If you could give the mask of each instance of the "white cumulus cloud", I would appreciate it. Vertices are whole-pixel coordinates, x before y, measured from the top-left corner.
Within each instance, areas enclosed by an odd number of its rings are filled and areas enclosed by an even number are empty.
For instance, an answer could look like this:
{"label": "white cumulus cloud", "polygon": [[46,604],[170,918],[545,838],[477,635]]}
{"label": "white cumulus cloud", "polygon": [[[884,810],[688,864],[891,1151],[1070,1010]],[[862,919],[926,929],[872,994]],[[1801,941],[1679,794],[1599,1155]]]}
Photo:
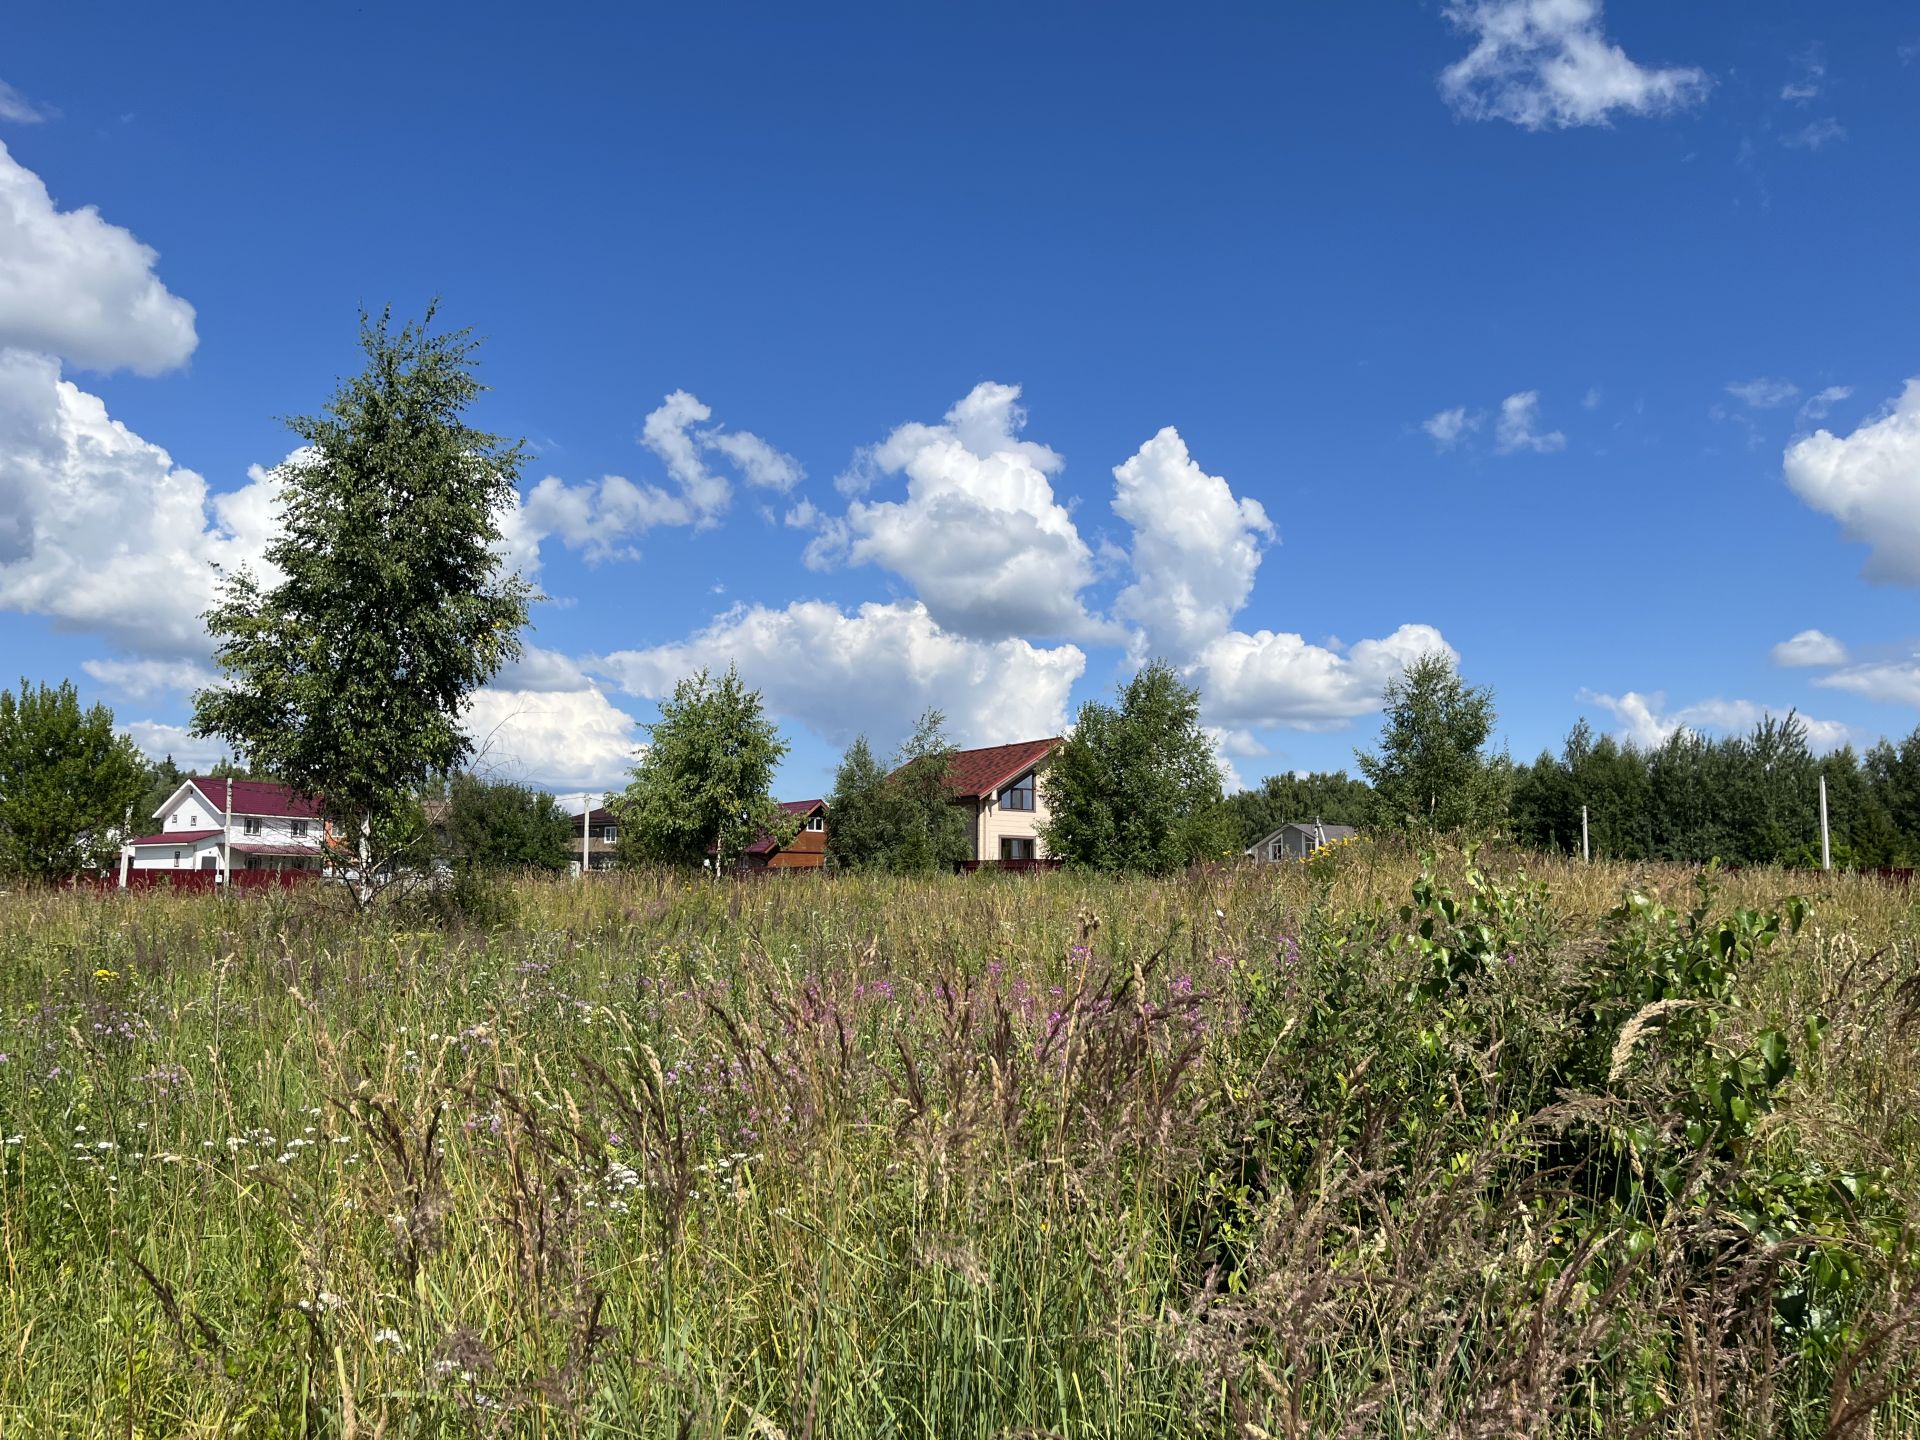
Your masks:
{"label": "white cumulus cloud", "polygon": [[594,561],[636,556],[632,540],[658,527],[709,528],[719,523],[731,504],[732,483],[707,465],[705,455],[718,452],[730,461],[750,485],[786,493],[805,477],[799,462],[753,433],[709,425],[712,409],[686,390],[675,390],[644,418],[640,442],[661,460],[671,485],[634,481],[618,474],[572,485],[551,474],[540,480],[501,522],[510,563],[530,577],[539,571],[539,544],[552,537]]}
{"label": "white cumulus cloud", "polygon": [[1481,422],[1481,416],[1469,414],[1465,407],[1456,407],[1437,412],[1422,423],[1422,428],[1435,442],[1438,448],[1444,450],[1452,448],[1462,440],[1469,431],[1476,430]]}
{"label": "white cumulus cloud", "polygon": [[1781,136],[1781,143],[1787,147],[1804,149],[1817,152],[1827,145],[1846,139],[1848,131],[1835,117],[1828,116]]}
{"label": "white cumulus cloud", "polygon": [[474,769],[490,777],[555,789],[620,789],[641,742],[635,719],[607,700],[598,687],[589,684],[574,690],[518,689],[488,686],[470,696],[463,712],[463,725],[475,746]]}
{"label": "white cumulus cloud", "polygon": [[143,700],[172,693],[187,693],[214,684],[219,677],[210,667],[191,660],[121,659],[88,659],[81,662],[81,669],[90,677],[120,694]]}
{"label": "white cumulus cloud", "polygon": [[37,124],[56,117],[56,112],[49,107],[35,103],[9,83],[0,79],[0,121],[22,124]]}
{"label": "white cumulus cloud", "polygon": [[1850,692],[1872,701],[1920,707],[1920,655],[1904,659],[1866,662],[1846,667],[1814,679],[1816,685]]}
{"label": "white cumulus cloud", "polygon": [[1797,420],[1801,424],[1825,419],[1835,405],[1851,397],[1853,387],[1841,385],[1832,385],[1826,387],[1807,399],[1798,412]]}
{"label": "white cumulus cloud", "polygon": [[1536,390],[1512,394],[1502,402],[1495,432],[1495,447],[1498,453],[1505,455],[1520,452],[1551,453],[1565,449],[1565,435],[1559,431],[1542,431],[1539,427],[1540,396]]}
{"label": "white cumulus cloud", "polygon": [[19,164],[0,143],[0,345],[58,357],[78,367],[100,371],[127,369],[148,376],[183,364],[196,345],[194,307],[168,291],[152,270],[158,255],[123,228],[106,222],[92,206],[60,211],[39,177]]}
{"label": "white cumulus cloud", "polygon": [[714,431],[702,436],[703,443],[730,459],[750,485],[783,493],[791,492],[804,478],[806,473],[795,458],[778,450],[758,435],[743,431]]}
{"label": "white cumulus cloud", "polygon": [[1252,633],[1230,632],[1207,645],[1188,672],[1200,684],[1206,716],[1213,723],[1229,727],[1286,727],[1312,731],[1337,730],[1356,717],[1379,710],[1386,684],[1423,655],[1436,654],[1457,660],[1457,654],[1434,626],[1408,623],[1382,639],[1363,640],[1348,647],[1311,644],[1298,634],[1265,630]]}
{"label": "white cumulus cloud", "polygon": [[1771,656],[1776,664],[1786,667],[1807,667],[1830,666],[1844,663],[1849,656],[1842,642],[1816,629],[1806,629],[1772,647]]}
{"label": "white cumulus cloud", "polygon": [[169,757],[185,771],[205,771],[221,760],[231,758],[230,752],[218,738],[203,738],[192,735],[186,727],[168,722],[143,719],[129,722],[122,727],[140,750],[154,762]]}
{"label": "white cumulus cloud", "polygon": [[1115,600],[1116,614],[1140,626],[1150,649],[1183,662],[1225,631],[1251,593],[1264,542],[1274,537],[1274,527],[1257,499],[1235,497],[1224,478],[1207,474],[1191,457],[1177,429],[1165,427],[1113,472],[1117,484],[1112,509],[1133,528],[1131,563],[1135,579]]}
{"label": "white cumulus cloud", "polygon": [[1728,383],[1724,388],[1727,393],[1751,408],[1760,409],[1776,408],[1798,397],[1799,387],[1790,381],[1766,377],[1760,377],[1749,381]]}
{"label": "white cumulus cloud", "polygon": [[1026,419],[1016,386],[984,382],[951,408],[940,425],[903,424],[867,454],[874,480],[903,474],[907,483],[903,500],[853,501],[846,515],[848,560],[878,565],[906,579],[941,629],[984,640],[1029,635],[1095,639],[1109,633],[1083,606],[1079,593],[1094,577],[1092,554],[1051,486],[1063,460],[1046,446],[1018,438]]}
{"label": "white cumulus cloud", "polygon": [[[1678,732],[1737,734],[1750,731],[1766,716],[1784,721],[1790,710],[1743,699],[1708,698],[1670,711],[1664,694],[1630,691],[1618,696],[1582,690],[1580,698],[1611,711],[1621,723],[1619,737],[1643,748],[1657,748]],[[1850,727],[1843,722],[1821,719],[1801,713],[1795,717],[1806,728],[1809,747],[1818,754],[1840,748],[1855,738]]]}
{"label": "white cumulus cloud", "polygon": [[1909,380],[1890,410],[1842,437],[1823,429],[1795,441],[1784,453],[1783,469],[1788,485],[1804,502],[1838,520],[1846,537],[1869,546],[1863,574],[1872,581],[1920,585],[1920,378]]}
{"label": "white cumulus cloud", "polygon": [[1475,40],[1471,51],[1440,74],[1440,90],[1457,114],[1474,120],[1500,119],[1534,130],[1610,123],[1612,114],[1653,115],[1685,108],[1703,99],[1711,82],[1702,70],[1692,67],[1650,67],[1637,63],[1603,34],[1601,0],[1455,0],[1444,9],[1448,20]]}
{"label": "white cumulus cloud", "polygon": [[1085,655],[1072,644],[1043,649],[1017,637],[984,642],[945,631],[919,603],[866,603],[850,613],[824,601],[799,601],[781,608],[736,607],[684,641],[614,652],[588,664],[632,694],[653,700],[668,695],[677,681],[703,667],[717,671],[734,663],[746,684],[762,690],[771,711],[840,746],[865,732],[883,752],[905,737],[919,713],[931,706],[947,712],[949,732],[959,744],[988,744],[1060,733],[1066,722],[1068,693],[1085,669]]}
{"label": "white cumulus cloud", "polygon": [[270,537],[277,479],[257,467],[248,486],[214,495],[199,474],[174,464],[168,453],[110,418],[102,400],[61,379],[53,358],[0,350],[0,608],[47,616],[63,628],[92,630],[133,653],[178,658],[204,653],[207,641],[200,617],[215,599],[216,564],[231,570],[247,563],[264,576],[261,553]]}

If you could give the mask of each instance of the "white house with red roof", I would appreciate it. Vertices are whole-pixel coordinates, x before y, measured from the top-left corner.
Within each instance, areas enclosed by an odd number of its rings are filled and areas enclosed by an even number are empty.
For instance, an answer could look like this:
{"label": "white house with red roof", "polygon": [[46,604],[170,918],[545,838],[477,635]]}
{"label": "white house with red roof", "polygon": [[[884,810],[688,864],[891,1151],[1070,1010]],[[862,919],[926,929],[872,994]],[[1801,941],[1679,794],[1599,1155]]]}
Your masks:
{"label": "white house with red roof", "polygon": [[153,816],[159,829],[123,843],[122,880],[128,870],[161,870],[214,871],[221,875],[240,870],[322,870],[325,827],[312,803],[280,784],[199,776],[186,777]]}

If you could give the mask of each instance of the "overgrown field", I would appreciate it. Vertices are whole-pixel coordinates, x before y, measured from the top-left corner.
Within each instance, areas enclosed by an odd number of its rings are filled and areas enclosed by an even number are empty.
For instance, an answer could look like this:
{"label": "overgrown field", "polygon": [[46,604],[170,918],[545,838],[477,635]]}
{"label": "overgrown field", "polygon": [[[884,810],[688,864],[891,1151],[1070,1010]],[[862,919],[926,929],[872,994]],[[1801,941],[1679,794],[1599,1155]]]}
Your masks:
{"label": "overgrown field", "polygon": [[484,923],[392,908],[358,920],[322,891],[241,899],[17,893],[0,898],[0,1433],[6,1435],[1101,1436],[1920,1434],[1920,1319],[1911,1218],[1920,1195],[1920,930],[1910,894],[1869,881],[1747,870],[1702,895],[1689,871],[1440,860],[1359,844],[1301,866],[1150,881],[979,875],[931,882],[805,877],[707,887],[668,875],[503,884]]}

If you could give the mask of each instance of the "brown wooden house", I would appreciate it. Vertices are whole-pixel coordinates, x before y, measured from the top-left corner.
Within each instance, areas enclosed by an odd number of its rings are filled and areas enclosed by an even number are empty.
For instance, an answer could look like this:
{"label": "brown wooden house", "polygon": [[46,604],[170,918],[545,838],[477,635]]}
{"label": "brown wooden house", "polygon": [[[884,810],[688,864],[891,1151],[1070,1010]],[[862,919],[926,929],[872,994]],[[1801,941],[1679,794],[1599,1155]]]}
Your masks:
{"label": "brown wooden house", "polygon": [[609,870],[615,867],[618,857],[618,822],[612,811],[605,806],[592,808],[584,814],[573,817],[573,860],[594,871]]}
{"label": "brown wooden house", "polygon": [[827,835],[826,803],[822,798],[802,801],[781,802],[780,808],[797,822],[799,828],[788,843],[780,846],[771,835],[763,835],[748,846],[742,858],[742,867],[753,870],[816,869],[824,865]]}

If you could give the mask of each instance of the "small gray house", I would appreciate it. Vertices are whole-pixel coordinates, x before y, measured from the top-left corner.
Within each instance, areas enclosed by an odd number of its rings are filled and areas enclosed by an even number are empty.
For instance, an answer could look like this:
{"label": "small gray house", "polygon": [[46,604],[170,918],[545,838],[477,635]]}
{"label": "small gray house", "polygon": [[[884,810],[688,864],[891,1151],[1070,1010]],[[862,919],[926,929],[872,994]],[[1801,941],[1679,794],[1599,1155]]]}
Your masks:
{"label": "small gray house", "polygon": [[1246,856],[1265,863],[1301,859],[1328,844],[1355,836],[1358,832],[1353,826],[1324,824],[1316,820],[1312,822],[1294,822],[1283,825],[1262,838],[1243,852]]}

